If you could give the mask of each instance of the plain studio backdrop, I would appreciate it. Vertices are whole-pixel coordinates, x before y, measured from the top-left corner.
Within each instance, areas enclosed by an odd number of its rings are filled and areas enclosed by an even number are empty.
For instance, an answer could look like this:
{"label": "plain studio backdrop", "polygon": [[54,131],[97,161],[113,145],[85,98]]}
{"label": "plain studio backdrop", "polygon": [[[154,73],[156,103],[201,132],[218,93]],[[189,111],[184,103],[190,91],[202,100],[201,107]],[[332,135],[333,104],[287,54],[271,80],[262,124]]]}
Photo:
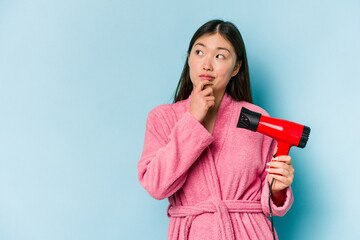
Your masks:
{"label": "plain studio backdrop", "polygon": [[296,172],[293,187],[295,202],[285,217],[275,217],[275,226],[281,239],[360,239],[359,203],[359,113],[360,1],[234,1],[155,1],[77,0],[50,1],[0,0],[0,240],[33,240],[166,239],[168,220],[166,213],[168,199],[159,201],[151,198],[138,182],[137,166],[143,147],[146,119],[149,111],[160,104],[171,103],[186,57],[187,48],[194,31],[207,21],[216,18],[231,21],[238,27],[244,39],[247,51],[254,102],[268,111],[271,116],[301,123],[310,126],[312,130],[308,144],[305,149],[292,148],[290,152]]}

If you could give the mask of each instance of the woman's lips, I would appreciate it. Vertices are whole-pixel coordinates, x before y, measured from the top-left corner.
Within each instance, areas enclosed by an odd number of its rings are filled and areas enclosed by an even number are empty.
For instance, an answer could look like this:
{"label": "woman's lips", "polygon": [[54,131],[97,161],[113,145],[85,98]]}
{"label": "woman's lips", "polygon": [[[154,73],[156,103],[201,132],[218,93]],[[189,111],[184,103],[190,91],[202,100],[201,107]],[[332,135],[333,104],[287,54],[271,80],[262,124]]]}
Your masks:
{"label": "woman's lips", "polygon": [[206,80],[213,80],[215,77],[209,75],[203,74],[199,76],[201,77],[199,78]]}

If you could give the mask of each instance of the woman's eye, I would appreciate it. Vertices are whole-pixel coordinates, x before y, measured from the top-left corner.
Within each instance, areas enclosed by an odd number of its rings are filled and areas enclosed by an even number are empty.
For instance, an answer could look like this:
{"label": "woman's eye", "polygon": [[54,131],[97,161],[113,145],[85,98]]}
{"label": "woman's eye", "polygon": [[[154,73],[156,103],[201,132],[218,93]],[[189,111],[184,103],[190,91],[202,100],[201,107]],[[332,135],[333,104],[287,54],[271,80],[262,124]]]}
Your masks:
{"label": "woman's eye", "polygon": [[203,52],[201,50],[197,50],[195,51],[196,55],[203,55]]}
{"label": "woman's eye", "polygon": [[219,54],[218,53],[217,58],[224,59],[225,59],[225,56],[221,54]]}

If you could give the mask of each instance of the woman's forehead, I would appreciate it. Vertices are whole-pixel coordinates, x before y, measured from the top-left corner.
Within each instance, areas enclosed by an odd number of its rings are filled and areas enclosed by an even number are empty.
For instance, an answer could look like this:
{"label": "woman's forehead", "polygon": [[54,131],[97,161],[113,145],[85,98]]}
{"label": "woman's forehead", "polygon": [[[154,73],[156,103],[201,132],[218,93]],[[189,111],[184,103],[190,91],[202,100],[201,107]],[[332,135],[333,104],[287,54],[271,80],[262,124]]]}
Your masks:
{"label": "woman's forehead", "polygon": [[226,48],[230,50],[234,51],[234,49],[231,43],[220,34],[218,33],[214,33],[216,34],[205,34],[200,37],[195,41],[194,46],[197,45],[202,45],[208,48]]}

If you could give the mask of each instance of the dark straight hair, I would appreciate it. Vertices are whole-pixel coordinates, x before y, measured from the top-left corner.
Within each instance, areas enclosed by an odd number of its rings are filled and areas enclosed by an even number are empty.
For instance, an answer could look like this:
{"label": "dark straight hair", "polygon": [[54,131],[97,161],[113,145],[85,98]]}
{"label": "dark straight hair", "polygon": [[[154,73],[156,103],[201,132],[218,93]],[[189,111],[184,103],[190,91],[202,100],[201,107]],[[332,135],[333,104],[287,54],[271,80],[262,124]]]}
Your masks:
{"label": "dark straight hair", "polygon": [[[189,56],[193,46],[197,39],[206,34],[210,34],[210,35],[218,33],[227,40],[231,43],[235,50],[237,58],[236,63],[242,62],[239,72],[235,76],[231,78],[226,88],[226,92],[236,101],[246,101],[252,103],[252,98],[250,84],[248,63],[247,60],[244,42],[240,33],[236,26],[230,22],[216,19],[209,21],[200,27],[195,33],[190,42],[189,47],[187,52]],[[188,61],[188,57],[187,57],[179,82],[175,92],[174,103],[188,98],[193,88],[193,85],[191,81],[190,76]]]}

